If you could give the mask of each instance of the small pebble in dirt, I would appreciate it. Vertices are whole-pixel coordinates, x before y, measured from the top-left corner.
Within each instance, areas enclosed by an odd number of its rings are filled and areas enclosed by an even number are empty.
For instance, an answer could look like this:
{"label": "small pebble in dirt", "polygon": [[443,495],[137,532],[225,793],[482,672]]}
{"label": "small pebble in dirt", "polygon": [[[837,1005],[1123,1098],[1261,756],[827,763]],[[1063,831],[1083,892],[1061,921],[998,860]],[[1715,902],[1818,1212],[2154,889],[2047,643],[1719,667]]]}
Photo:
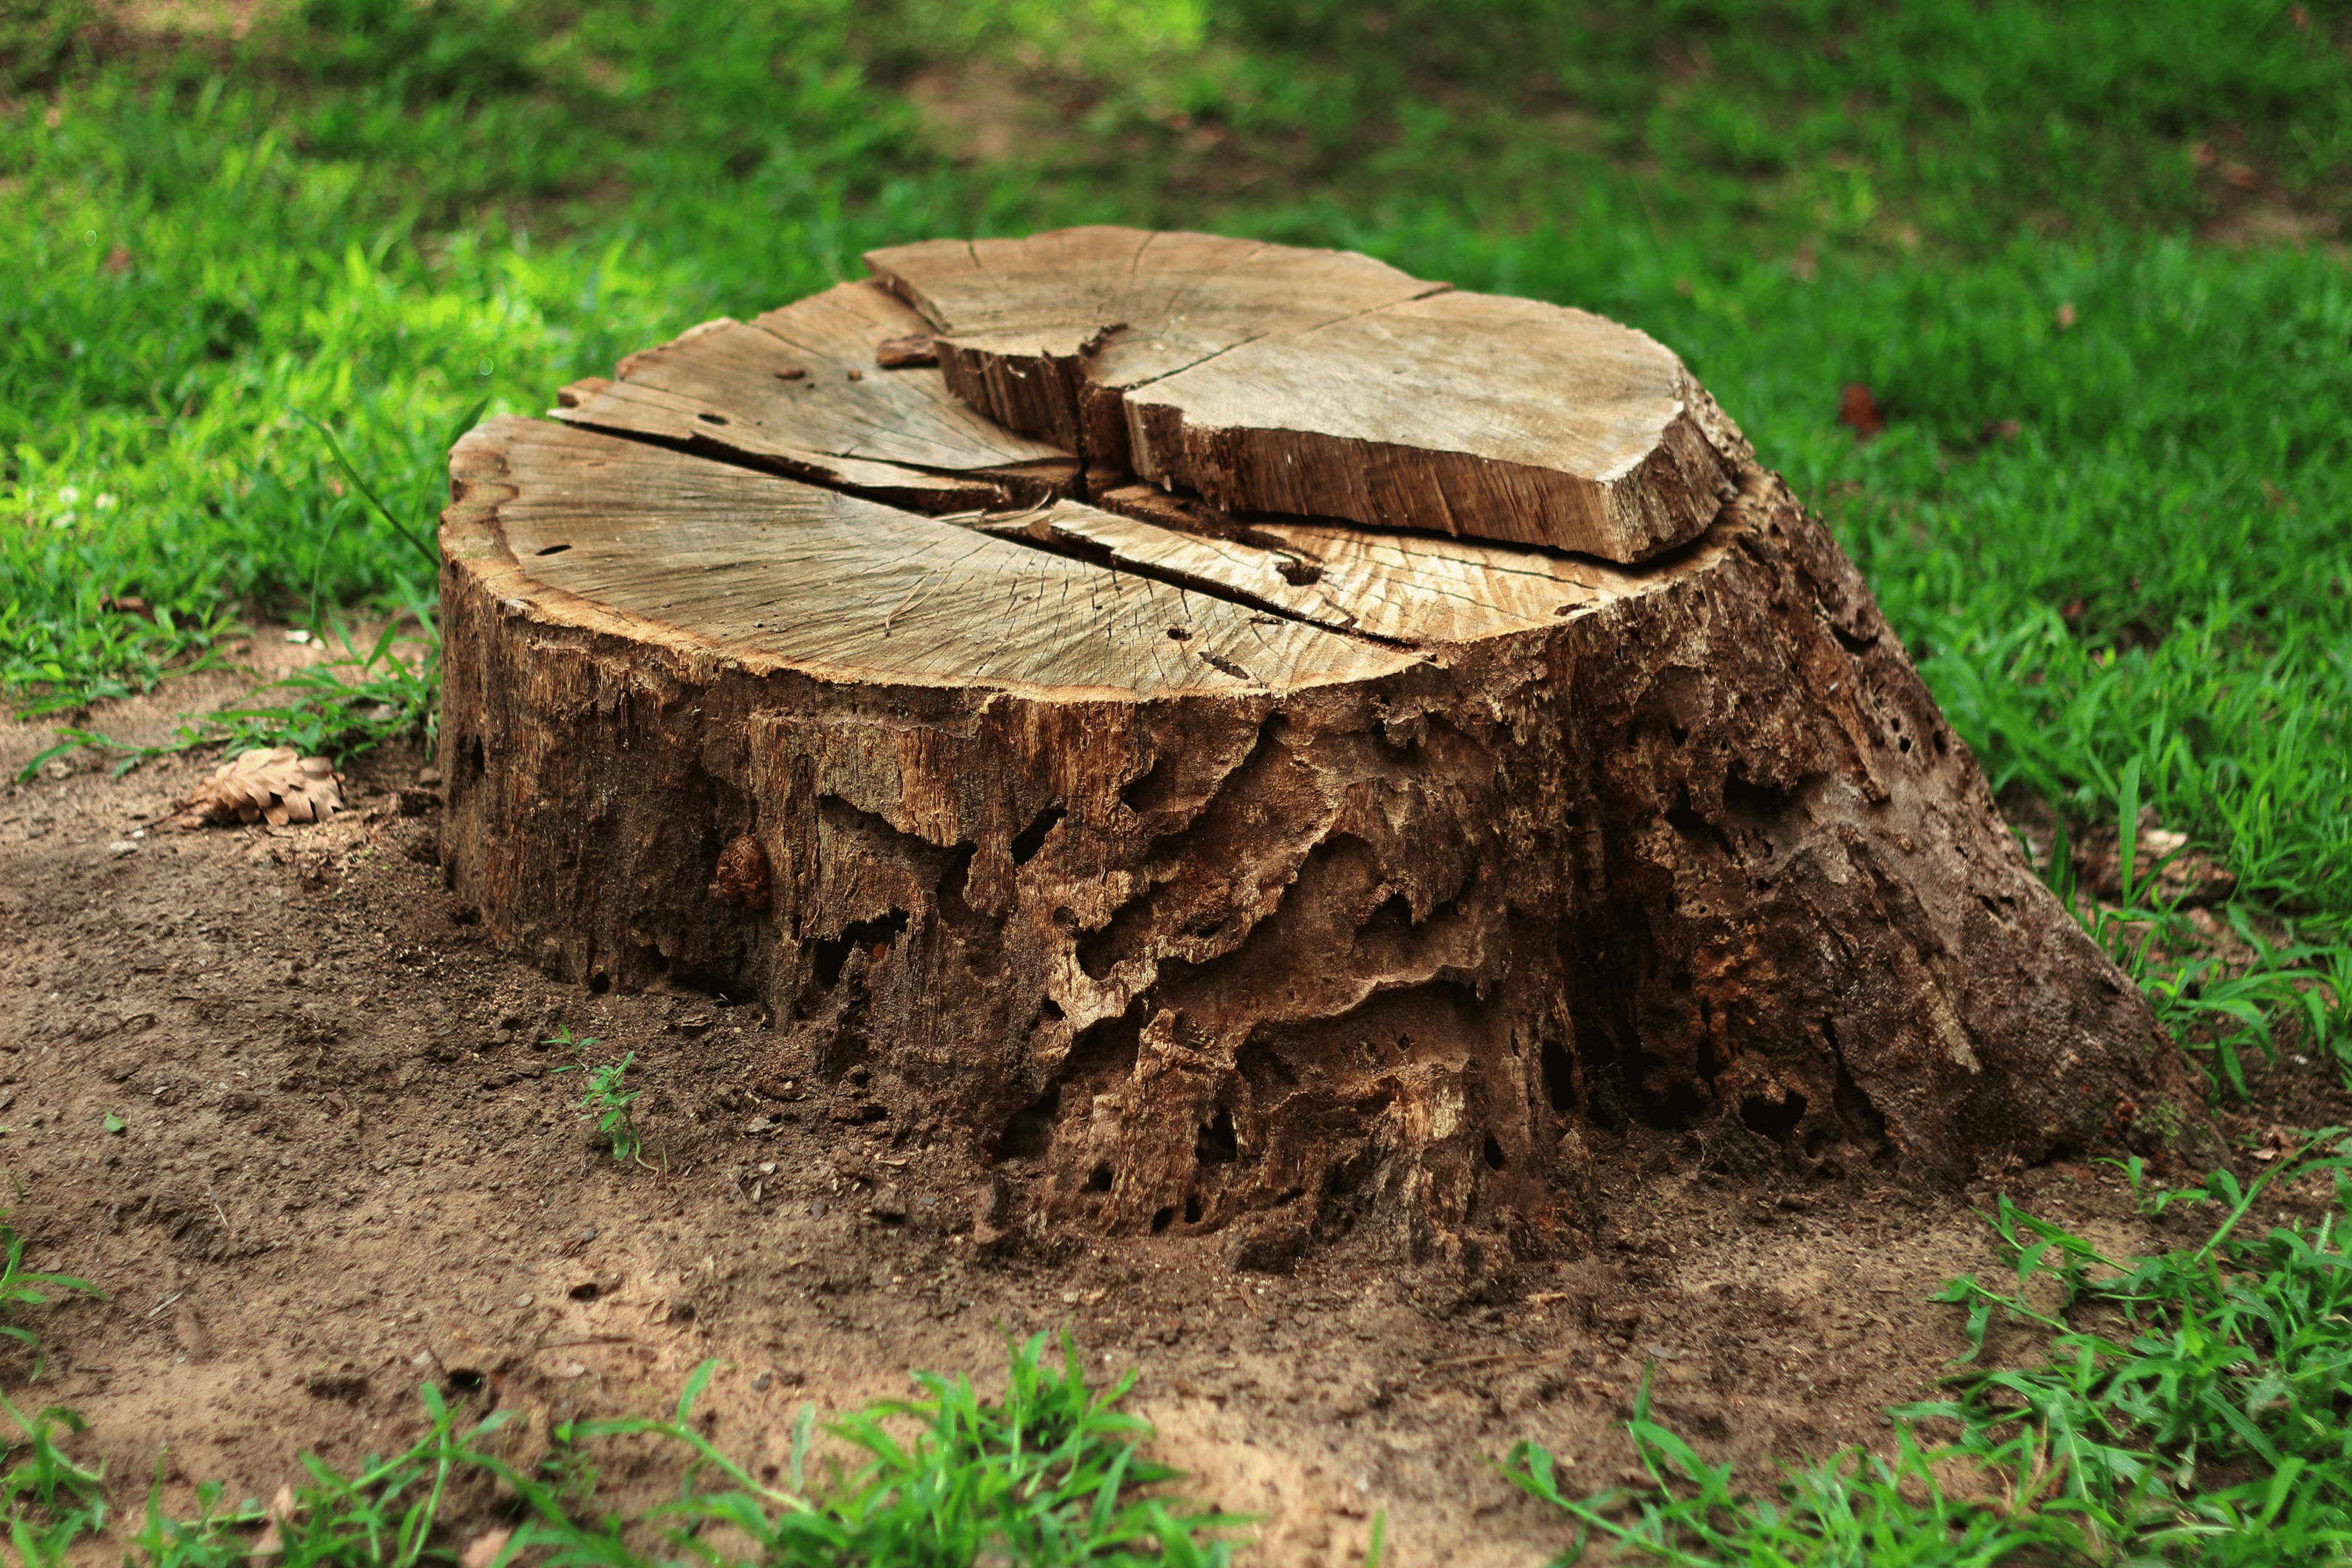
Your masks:
{"label": "small pebble in dirt", "polygon": [[810,1212],[813,1217],[822,1218],[827,1211],[827,1205],[824,1199],[820,1198],[812,1200],[810,1207]]}
{"label": "small pebble in dirt", "polygon": [[107,851],[110,858],[121,858],[137,853],[139,847],[137,843],[128,840],[118,840],[108,844]]}
{"label": "small pebble in dirt", "polygon": [[515,1300],[515,1305],[519,1308],[530,1308],[533,1303],[534,1298],[531,1293],[527,1292],[519,1294]]}
{"label": "small pebble in dirt", "polygon": [[772,1129],[775,1124],[769,1117],[762,1116],[754,1119],[745,1126],[745,1132],[749,1135],[756,1136],[765,1134]]}

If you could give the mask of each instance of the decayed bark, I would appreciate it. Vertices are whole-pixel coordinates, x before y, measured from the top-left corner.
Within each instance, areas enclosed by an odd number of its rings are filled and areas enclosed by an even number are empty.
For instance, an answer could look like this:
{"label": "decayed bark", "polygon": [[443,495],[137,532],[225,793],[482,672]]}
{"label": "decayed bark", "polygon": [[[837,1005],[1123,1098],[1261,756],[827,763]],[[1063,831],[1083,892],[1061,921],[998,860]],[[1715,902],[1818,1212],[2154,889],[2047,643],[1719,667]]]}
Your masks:
{"label": "decayed bark", "polygon": [[[908,334],[903,316],[874,309],[830,362],[844,392],[887,377],[893,426],[848,441],[838,405],[793,404],[768,322],[694,335],[571,397],[566,425],[499,419],[460,443],[444,527],[449,874],[500,941],[590,984],[685,984],[761,997],[833,1078],[865,1067],[873,1115],[935,1118],[1003,1173],[1033,1223],[1238,1231],[1259,1260],[1351,1225],[1390,1226],[1415,1253],[1492,1229],[1537,1249],[1593,1194],[1595,1151],[1632,1123],[1690,1129],[1723,1159],[1832,1173],[1903,1159],[1947,1176],[2197,1124],[2195,1087],[2137,994],[2035,880],[1849,562],[1695,388],[1682,411],[1730,493],[1693,541],[1636,566],[1468,538],[1234,512],[1069,459],[970,419],[940,367],[845,371]],[[978,489],[978,510],[919,512]]]}

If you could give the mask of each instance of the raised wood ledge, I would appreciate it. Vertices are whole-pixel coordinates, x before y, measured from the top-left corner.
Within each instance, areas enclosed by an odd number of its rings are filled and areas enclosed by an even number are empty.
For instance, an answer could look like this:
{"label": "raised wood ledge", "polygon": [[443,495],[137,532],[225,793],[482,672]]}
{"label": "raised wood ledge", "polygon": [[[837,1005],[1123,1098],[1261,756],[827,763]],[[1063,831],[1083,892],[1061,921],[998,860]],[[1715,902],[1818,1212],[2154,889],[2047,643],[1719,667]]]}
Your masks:
{"label": "raised wood ledge", "polygon": [[1186,489],[1225,510],[1327,517],[1569,550],[1633,563],[1697,537],[1719,509],[1736,457],[1716,445],[1728,425],[1702,413],[1681,362],[1648,336],[1582,311],[1537,301],[1454,291],[1350,254],[1106,226],[1064,230],[1023,240],[936,241],[869,252],[866,263],[930,323],[950,386],[995,420],[1075,450],[1087,468]]}

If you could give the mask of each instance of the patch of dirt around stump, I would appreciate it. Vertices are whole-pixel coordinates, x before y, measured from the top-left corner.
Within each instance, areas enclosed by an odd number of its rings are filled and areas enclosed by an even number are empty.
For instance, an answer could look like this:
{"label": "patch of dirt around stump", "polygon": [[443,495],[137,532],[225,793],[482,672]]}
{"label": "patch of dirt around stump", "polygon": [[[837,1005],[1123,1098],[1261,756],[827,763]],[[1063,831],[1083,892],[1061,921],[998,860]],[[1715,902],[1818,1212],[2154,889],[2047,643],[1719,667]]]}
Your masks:
{"label": "patch of dirt around stump", "polygon": [[[1705,1150],[1676,1133],[1634,1129],[1602,1154],[1612,1215],[1573,1258],[1508,1264],[1505,1247],[1414,1271],[1342,1243],[1298,1259],[1218,1237],[1150,1237],[1102,1245],[1014,1233],[988,1239],[992,1176],[884,1084],[822,1083],[782,1049],[758,1009],[705,994],[594,995],[491,952],[437,872],[437,806],[415,754],[379,753],[349,772],[349,811],[322,825],[133,835],[215,764],[209,757],[44,777],[0,791],[0,1155],[31,1266],[89,1277],[111,1298],[39,1310],[50,1359],[38,1393],[90,1418],[84,1451],[132,1488],[168,1450],[167,1506],[190,1507],[194,1481],[220,1479],[230,1497],[271,1495],[308,1448],[345,1468],[418,1431],[420,1380],[534,1413],[521,1444],[565,1417],[665,1412],[697,1362],[725,1362],[705,1402],[722,1447],[780,1468],[801,1402],[831,1411],[908,1390],[908,1368],[964,1371],[1001,1388],[1004,1335],[1067,1328],[1101,1376],[1141,1369],[1131,1407],[1159,1426],[1158,1455],[1193,1472],[1190,1493],[1263,1520],[1253,1557],[1272,1563],[1358,1562],[1381,1509],[1393,1563],[1521,1563],[1559,1551],[1568,1532],[1499,1479],[1489,1464],[1524,1436],[1550,1447],[1575,1488],[1615,1484],[1633,1459],[1620,1430],[1649,1357],[1657,1412],[1706,1451],[1767,1482],[1774,1461],[1891,1437],[1879,1412],[1921,1394],[1963,1345],[1958,1313],[1924,1300],[1952,1275],[2000,1266],[1972,1210],[1991,1193],[1935,1191],[1894,1173],[1815,1190],[1755,1184],[1705,1168]],[[2112,1171],[2057,1165],[2016,1173],[2012,1197],[2117,1249],[2177,1246],[2210,1223],[2201,1210],[2144,1222]],[[596,1037],[596,1062],[635,1051],[649,1167],[617,1164],[590,1141],[551,1033]],[[2317,1064],[2277,1069],[2232,1131],[2352,1120]],[[244,689],[235,676],[205,675],[92,717],[118,736],[163,738],[177,711]],[[675,1489],[674,1469],[607,1467],[622,1502]],[[42,727],[0,726],[0,763],[11,774],[48,741]]]}

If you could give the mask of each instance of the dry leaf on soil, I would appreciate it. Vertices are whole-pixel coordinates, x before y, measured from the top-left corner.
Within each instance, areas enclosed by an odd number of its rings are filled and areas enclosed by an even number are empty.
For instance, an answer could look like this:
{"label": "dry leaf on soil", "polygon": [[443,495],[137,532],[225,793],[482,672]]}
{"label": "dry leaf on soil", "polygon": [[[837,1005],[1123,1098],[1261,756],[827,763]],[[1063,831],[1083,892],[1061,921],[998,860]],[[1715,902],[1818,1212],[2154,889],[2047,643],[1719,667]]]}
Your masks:
{"label": "dry leaf on soil", "polygon": [[[2235,894],[2238,879],[2233,872],[2205,853],[2189,849],[2187,836],[2144,823],[2137,832],[2134,859],[2134,894],[2137,900],[2173,904],[2185,910],[2223,903]],[[2078,882],[2097,899],[2113,902],[2124,894],[2119,834],[2112,828],[2087,832],[2074,849]]]}
{"label": "dry leaf on soil", "polygon": [[210,1339],[201,1319],[192,1307],[183,1304],[175,1313],[173,1323],[174,1337],[185,1357],[192,1362],[203,1362],[210,1359]]}
{"label": "dry leaf on soil", "polygon": [[267,1526],[248,1554],[250,1558],[257,1559],[283,1554],[285,1549],[280,1525],[290,1521],[298,1506],[290,1484],[281,1484],[266,1512]]}
{"label": "dry leaf on soil", "polygon": [[180,820],[193,823],[267,822],[273,826],[325,821],[343,805],[339,777],[325,757],[301,758],[293,747],[251,749],[217,769],[190,794]]}

